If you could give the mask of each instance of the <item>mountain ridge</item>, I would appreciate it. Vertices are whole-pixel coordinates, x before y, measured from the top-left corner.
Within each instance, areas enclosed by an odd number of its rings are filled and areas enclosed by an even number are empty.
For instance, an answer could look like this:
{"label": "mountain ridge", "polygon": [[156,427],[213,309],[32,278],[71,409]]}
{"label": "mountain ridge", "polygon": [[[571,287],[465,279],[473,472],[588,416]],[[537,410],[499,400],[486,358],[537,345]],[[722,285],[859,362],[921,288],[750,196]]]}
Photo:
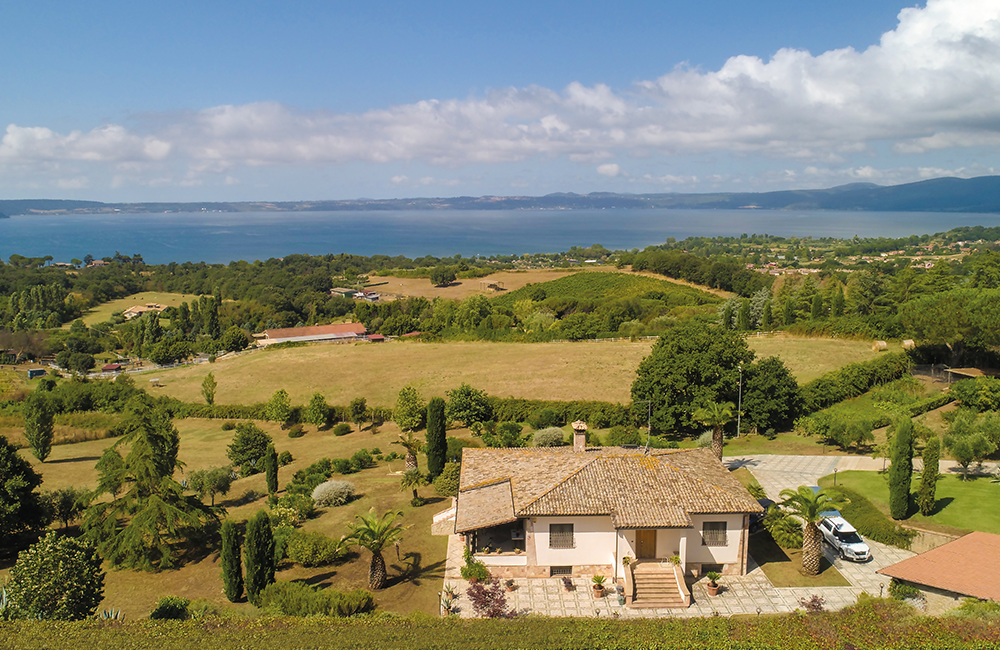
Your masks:
{"label": "mountain ridge", "polygon": [[111,203],[58,199],[30,199],[0,200],[0,217],[40,214],[75,214],[205,212],[420,210],[563,210],[612,208],[635,209],[704,209],[833,210],[924,212],[966,212],[977,213],[1000,212],[1000,176],[983,176],[969,179],[945,177],[891,186],[882,186],[871,183],[853,183],[824,189],[784,190],[769,192],[669,193],[634,194],[601,192],[585,194],[558,192],[540,196],[469,196],[420,198],[289,201]]}

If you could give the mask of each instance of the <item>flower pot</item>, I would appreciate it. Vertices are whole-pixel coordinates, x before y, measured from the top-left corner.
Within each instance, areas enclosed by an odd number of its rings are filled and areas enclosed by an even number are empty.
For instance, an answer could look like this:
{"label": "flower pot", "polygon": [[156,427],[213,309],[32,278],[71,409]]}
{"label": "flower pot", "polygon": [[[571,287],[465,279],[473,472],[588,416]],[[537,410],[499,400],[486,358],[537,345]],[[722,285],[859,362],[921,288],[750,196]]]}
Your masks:
{"label": "flower pot", "polygon": [[709,596],[717,596],[720,589],[720,585],[716,584],[715,585],[707,584],[706,586]]}
{"label": "flower pot", "polygon": [[623,593],[619,593],[617,597],[618,603],[620,606],[624,606],[626,603],[626,598],[624,594]]}
{"label": "flower pot", "polygon": [[472,585],[476,584],[478,582],[478,578],[474,576],[468,579],[469,584]]}
{"label": "flower pot", "polygon": [[602,598],[604,595],[604,590],[603,586],[595,585],[593,587],[593,594],[595,598]]}

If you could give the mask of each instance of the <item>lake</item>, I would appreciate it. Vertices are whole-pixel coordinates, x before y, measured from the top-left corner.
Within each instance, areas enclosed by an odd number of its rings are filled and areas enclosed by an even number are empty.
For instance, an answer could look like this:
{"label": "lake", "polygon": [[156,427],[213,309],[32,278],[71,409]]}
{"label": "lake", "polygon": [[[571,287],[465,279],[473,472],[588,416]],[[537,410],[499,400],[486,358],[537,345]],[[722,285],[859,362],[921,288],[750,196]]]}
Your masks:
{"label": "lake", "polygon": [[264,260],[296,253],[317,255],[335,253],[402,255],[407,256],[497,255],[562,252],[575,245],[586,247],[598,243],[611,250],[639,248],[664,243],[669,236],[681,240],[690,236],[738,236],[743,233],[823,237],[896,237],[945,231],[958,226],[1000,226],[1000,218],[997,214],[738,210],[644,210],[610,209],[602,210],[432,211],[372,211],[136,214],[19,216],[0,220],[0,258],[7,260],[13,253],[31,257],[52,255],[55,261],[111,256],[117,251],[125,255],[141,254],[147,263],[193,262],[226,263],[235,260]]}

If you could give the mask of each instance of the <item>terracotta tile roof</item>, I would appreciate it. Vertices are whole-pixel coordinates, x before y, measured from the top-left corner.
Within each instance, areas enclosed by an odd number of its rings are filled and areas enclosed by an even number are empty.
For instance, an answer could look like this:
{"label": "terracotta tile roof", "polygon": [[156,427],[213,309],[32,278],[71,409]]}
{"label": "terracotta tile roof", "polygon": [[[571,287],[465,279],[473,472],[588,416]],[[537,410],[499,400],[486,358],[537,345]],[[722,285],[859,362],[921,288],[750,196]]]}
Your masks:
{"label": "terracotta tile roof", "polygon": [[939,547],[879,570],[878,573],[916,584],[953,592],[982,599],[1000,601],[1000,546],[1000,535],[981,532],[974,532]]}
{"label": "terracotta tile roof", "polygon": [[690,527],[692,513],[737,513],[762,512],[760,506],[708,449],[660,450],[625,449],[618,447],[593,448],[579,453],[568,447],[553,448],[491,449],[467,449],[463,451],[456,529],[460,532],[498,524],[497,504],[485,502],[484,486],[489,486],[489,496],[499,502],[510,503],[510,510],[503,510],[507,522],[519,517],[555,515],[610,515],[616,528]]}
{"label": "terracotta tile roof", "polygon": [[318,337],[336,335],[349,335],[353,334],[358,335],[366,333],[366,329],[363,323],[343,323],[328,325],[265,330],[265,334],[268,339],[301,338],[306,337]]}

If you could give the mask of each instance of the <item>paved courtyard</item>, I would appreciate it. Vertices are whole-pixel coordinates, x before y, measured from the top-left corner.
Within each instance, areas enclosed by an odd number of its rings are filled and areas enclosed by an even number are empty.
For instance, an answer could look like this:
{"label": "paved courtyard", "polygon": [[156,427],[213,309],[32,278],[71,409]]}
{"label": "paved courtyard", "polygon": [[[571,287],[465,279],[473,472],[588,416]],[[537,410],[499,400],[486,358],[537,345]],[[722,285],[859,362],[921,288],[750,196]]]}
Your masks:
{"label": "paved courtyard", "polygon": [[[687,617],[749,615],[791,612],[801,607],[800,600],[816,595],[825,598],[825,609],[834,610],[853,604],[862,591],[878,597],[889,580],[875,572],[879,569],[913,556],[914,553],[868,540],[873,556],[872,562],[861,564],[841,560],[830,548],[824,545],[824,555],[851,584],[845,587],[795,588],[776,588],[750,557],[747,576],[725,576],[720,582],[724,588],[717,597],[708,596],[704,578],[689,584],[692,595],[692,606],[686,609],[632,609],[618,604],[615,592],[597,600],[593,597],[589,578],[574,578],[575,591],[565,592],[560,578],[517,579],[515,590],[507,593],[508,604],[519,613],[561,617],[568,616],[631,618],[656,617]],[[819,478],[833,472],[851,469],[876,471],[882,468],[882,461],[863,457],[823,456],[761,456],[730,457],[724,460],[731,468],[742,466],[749,469],[774,500],[783,489],[816,484]],[[463,617],[473,617],[474,613],[465,592],[469,585],[460,575],[463,547],[457,535],[450,535],[444,584],[453,585],[460,596],[457,602],[458,614]],[[943,464],[942,472],[954,471],[952,467]]]}

